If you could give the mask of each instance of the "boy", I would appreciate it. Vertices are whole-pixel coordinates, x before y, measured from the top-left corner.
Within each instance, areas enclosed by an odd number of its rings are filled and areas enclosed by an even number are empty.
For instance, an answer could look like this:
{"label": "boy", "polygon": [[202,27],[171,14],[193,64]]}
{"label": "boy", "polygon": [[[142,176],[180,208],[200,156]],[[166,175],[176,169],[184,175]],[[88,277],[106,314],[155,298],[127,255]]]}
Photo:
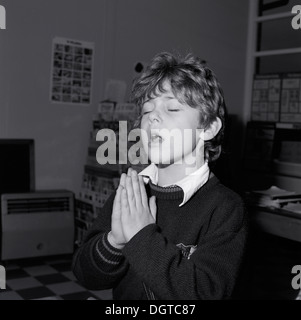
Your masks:
{"label": "boy", "polygon": [[[225,106],[222,92],[216,78],[209,68],[203,66],[199,59],[191,55],[181,58],[164,52],[156,56],[150,65],[133,86],[133,99],[142,110],[139,122],[141,128],[143,146],[151,164],[139,174],[130,168],[126,174],[122,174],[117,191],[107,202],[88,234],[83,245],[74,253],[73,270],[79,281],[88,288],[94,290],[113,288],[113,299],[141,300],[146,299],[227,299],[231,297],[240,268],[245,247],[247,230],[247,222],[244,204],[239,196],[221,184],[209,168],[209,162],[215,161],[220,155],[224,124]],[[169,133],[175,130],[183,139],[171,145]]]}

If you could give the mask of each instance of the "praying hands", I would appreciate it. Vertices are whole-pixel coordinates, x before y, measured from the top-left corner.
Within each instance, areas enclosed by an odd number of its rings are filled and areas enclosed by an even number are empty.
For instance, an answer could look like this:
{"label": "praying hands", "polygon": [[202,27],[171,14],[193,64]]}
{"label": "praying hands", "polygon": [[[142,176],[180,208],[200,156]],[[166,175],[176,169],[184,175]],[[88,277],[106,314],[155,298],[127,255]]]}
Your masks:
{"label": "praying hands", "polygon": [[111,231],[108,236],[108,240],[111,244],[113,246],[121,250],[129,240],[130,241],[132,237],[145,227],[150,224],[156,223],[156,200],[154,196],[148,199],[142,177],[138,175],[136,171],[130,168],[127,174],[123,173],[121,176],[120,183],[117,190],[113,205],[112,219],[111,224]]}

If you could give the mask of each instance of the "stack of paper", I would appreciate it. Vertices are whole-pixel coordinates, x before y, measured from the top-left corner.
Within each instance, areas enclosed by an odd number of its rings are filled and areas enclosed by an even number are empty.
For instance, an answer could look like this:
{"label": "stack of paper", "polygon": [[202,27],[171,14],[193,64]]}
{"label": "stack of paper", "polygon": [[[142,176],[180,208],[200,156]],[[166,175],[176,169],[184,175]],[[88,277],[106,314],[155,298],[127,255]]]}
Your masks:
{"label": "stack of paper", "polygon": [[289,203],[293,203],[301,201],[301,193],[298,193],[278,188],[277,186],[271,186],[270,188],[263,190],[253,190],[248,194],[247,199],[248,203],[252,205],[264,207],[269,207],[280,208],[284,205]]}
{"label": "stack of paper", "polygon": [[281,208],[283,209],[287,211],[288,211],[301,214],[301,203],[289,203],[285,205]]}

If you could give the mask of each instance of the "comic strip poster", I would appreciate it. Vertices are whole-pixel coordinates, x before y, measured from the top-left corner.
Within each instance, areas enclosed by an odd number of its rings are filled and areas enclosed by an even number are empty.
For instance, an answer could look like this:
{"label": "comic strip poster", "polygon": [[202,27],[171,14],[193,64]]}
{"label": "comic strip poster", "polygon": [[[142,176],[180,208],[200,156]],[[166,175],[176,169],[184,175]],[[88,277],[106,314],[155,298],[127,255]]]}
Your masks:
{"label": "comic strip poster", "polygon": [[91,101],[92,93],[93,58],[94,52],[94,43],[80,41],[56,37],[53,40],[52,52],[51,73],[50,96],[50,101],[54,103],[67,104],[90,105]]}

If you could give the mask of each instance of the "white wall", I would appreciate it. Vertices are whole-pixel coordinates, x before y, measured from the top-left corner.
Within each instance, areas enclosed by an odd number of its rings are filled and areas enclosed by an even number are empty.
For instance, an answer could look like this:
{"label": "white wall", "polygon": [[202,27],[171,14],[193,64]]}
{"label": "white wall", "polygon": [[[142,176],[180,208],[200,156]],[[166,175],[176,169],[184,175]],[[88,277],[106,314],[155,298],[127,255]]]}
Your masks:
{"label": "white wall", "polygon": [[214,70],[224,89],[226,100],[230,113],[236,113],[240,116],[242,112],[244,83],[245,61],[247,36],[248,0],[169,0],[110,0],[109,5],[112,11],[115,11],[115,15],[109,17],[108,27],[111,31],[108,40],[108,45],[111,50],[111,63],[110,76],[118,78],[122,78],[130,85],[133,75],[133,67],[138,60],[148,62],[157,53],[161,51],[177,51],[181,53],[193,52],[208,61],[210,67]]}
{"label": "white wall", "polygon": [[[0,98],[1,138],[35,138],[36,170],[36,187],[40,189],[65,188],[75,190],[80,187],[85,159],[86,159],[88,139],[92,116],[95,112],[100,98],[101,78],[102,51],[104,14],[103,1],[87,0],[41,0],[9,0],[0,2],[6,7],[7,17],[7,30],[0,33],[1,49],[0,64],[1,70],[0,77],[4,93]],[[79,106],[56,104],[50,104],[49,99],[50,75],[52,40],[56,36],[94,42],[96,47],[93,99],[91,106]]]}
{"label": "white wall", "polygon": [[[110,78],[125,80],[130,85],[134,74],[133,68],[136,61],[149,61],[157,52],[175,50],[182,52],[192,51],[207,60],[216,73],[224,89],[229,112],[242,115],[243,91],[247,26],[247,0],[84,0],[1,0],[1,5],[5,6],[7,14],[7,30],[0,30],[0,138],[34,138],[36,143],[36,185],[37,189],[66,188],[76,192],[80,187],[84,165],[86,158],[89,132],[91,128],[92,116],[96,113],[98,101],[102,99],[105,81]],[[51,52],[52,39],[57,36],[94,42],[96,49],[92,105],[90,107],[50,104],[49,99]]]}

